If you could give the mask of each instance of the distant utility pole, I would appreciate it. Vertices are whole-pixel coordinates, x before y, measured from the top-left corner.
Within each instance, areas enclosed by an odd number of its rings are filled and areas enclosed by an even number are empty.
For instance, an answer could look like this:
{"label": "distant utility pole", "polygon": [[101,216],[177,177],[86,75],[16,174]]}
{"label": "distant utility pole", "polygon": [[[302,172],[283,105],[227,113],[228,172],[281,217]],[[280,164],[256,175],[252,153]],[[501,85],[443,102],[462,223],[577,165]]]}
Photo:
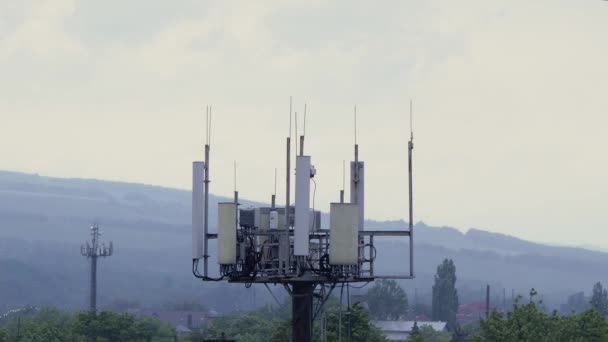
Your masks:
{"label": "distant utility pole", "polygon": [[94,224],[91,229],[92,240],[90,245],[87,240],[86,244],[81,246],[81,254],[91,260],[90,289],[90,309],[96,310],[96,296],[97,274],[97,257],[110,257],[113,253],[113,246],[111,240],[107,248],[104,243],[100,243],[100,236],[102,235],[97,224]]}
{"label": "distant utility pole", "polygon": [[490,311],[490,285],[487,285],[486,290],[486,319],[490,318],[489,317]]}

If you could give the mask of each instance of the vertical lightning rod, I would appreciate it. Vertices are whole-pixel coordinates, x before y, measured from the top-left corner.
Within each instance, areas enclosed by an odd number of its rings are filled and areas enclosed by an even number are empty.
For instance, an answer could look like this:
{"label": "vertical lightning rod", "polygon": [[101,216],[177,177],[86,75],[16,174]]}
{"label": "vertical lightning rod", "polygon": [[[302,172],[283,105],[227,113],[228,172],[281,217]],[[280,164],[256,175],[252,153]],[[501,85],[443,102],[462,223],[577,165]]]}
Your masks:
{"label": "vertical lightning rod", "polygon": [[203,275],[205,278],[208,277],[208,260],[209,256],[208,249],[208,228],[209,206],[208,202],[209,198],[210,170],[209,164],[210,160],[210,152],[211,112],[211,108],[209,105],[208,109],[207,120],[207,140],[205,146],[204,178],[204,228],[203,232],[204,236],[204,266]]}
{"label": "vertical lightning rod", "polygon": [[289,125],[289,135],[286,142],[286,192],[285,215],[285,225],[279,236],[279,269],[284,270],[288,263],[289,243],[290,212],[290,192],[291,152],[292,117],[292,99],[290,96]]}
{"label": "vertical lightning rod", "polygon": [[275,167],[274,180],[274,191],[271,197],[271,207],[274,209],[276,206],[276,196],[277,178],[277,170]]}
{"label": "vertical lightning rod", "polygon": [[307,110],[307,106],[305,103],[304,108],[304,112],[303,133],[300,137],[300,156],[304,156],[304,142],[306,131],[306,118]]}
{"label": "vertical lightning rod", "polygon": [[409,238],[410,264],[410,276],[413,277],[414,275],[414,246],[413,241],[414,235],[413,216],[413,200],[412,161],[412,152],[414,147],[413,142],[413,136],[412,113],[412,102],[410,99],[410,139],[408,143],[408,166],[409,188],[409,230],[410,234]]}

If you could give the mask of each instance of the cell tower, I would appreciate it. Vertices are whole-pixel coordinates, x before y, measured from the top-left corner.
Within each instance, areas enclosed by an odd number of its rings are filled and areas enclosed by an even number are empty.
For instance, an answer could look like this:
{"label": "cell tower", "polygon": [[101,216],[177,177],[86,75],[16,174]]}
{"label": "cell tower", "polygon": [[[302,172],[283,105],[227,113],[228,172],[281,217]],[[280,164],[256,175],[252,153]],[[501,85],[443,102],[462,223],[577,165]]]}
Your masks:
{"label": "cell tower", "polygon": [[[216,232],[209,232],[209,180],[210,131],[211,109],[207,107],[207,139],[205,145],[205,160],[193,162],[192,214],[193,274],[204,281],[227,281],[233,283],[256,284],[282,284],[292,297],[292,342],[312,342],[312,323],[335,287],[339,284],[362,282],[370,282],[376,279],[414,279],[413,261],[412,164],[413,134],[410,134],[408,146],[409,216],[409,230],[366,230],[364,226],[365,181],[364,162],[359,159],[359,146],[356,141],[356,107],[355,112],[355,131],[354,160],[350,162],[350,203],[344,202],[344,189],[340,193],[339,202],[330,203],[329,229],[321,229],[321,213],[311,208],[311,188],[316,172],[309,156],[304,154],[305,133],[299,136],[299,150],[296,145],[295,170],[295,205],[291,205],[292,142],[291,103],[290,99],[290,133],[286,140],[286,198],[284,207],[276,207],[276,194],[272,194],[270,207],[239,209],[238,192],[235,188],[233,201],[218,204],[217,226]],[[378,274],[374,269],[375,258],[380,252],[374,245],[375,237],[404,237],[409,239],[409,263],[403,259],[404,274]],[[217,240],[217,261],[219,265],[219,276],[210,277],[208,243],[211,238]],[[203,266],[202,275],[199,270],[201,259]],[[313,306],[315,297],[319,301]]]}
{"label": "cell tower", "polygon": [[113,245],[110,240],[108,248],[104,243],[100,243],[100,237],[102,234],[97,224],[93,224],[90,229],[92,238],[90,245],[88,241],[83,245],[81,245],[81,254],[91,260],[90,289],[90,308],[94,310],[96,309],[96,299],[97,277],[97,257],[110,257],[113,253]]}

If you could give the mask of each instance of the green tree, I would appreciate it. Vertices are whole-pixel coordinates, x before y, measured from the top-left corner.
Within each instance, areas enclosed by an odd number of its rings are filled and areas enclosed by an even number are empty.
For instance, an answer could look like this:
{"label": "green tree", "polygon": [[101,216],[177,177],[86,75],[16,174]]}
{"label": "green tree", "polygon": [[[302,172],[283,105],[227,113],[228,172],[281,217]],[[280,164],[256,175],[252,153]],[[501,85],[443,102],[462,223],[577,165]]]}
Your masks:
{"label": "green tree", "polygon": [[397,320],[405,318],[408,312],[408,300],[405,291],[393,280],[380,280],[375,282],[374,286],[365,293],[365,300],[368,305],[370,318],[374,320]]}
{"label": "green tree", "polygon": [[437,268],[437,272],[435,276],[435,282],[432,291],[432,319],[434,320],[447,322],[449,330],[453,330],[456,325],[456,315],[459,303],[457,291],[455,287],[456,279],[456,268],[454,263],[452,260],[445,259]]}
{"label": "green tree", "polygon": [[273,323],[272,332],[269,338],[270,341],[286,341],[290,340],[292,332],[291,325],[290,321],[284,320],[283,321],[279,320],[275,320]]}
{"label": "green tree", "polygon": [[83,336],[89,341],[105,341],[109,342],[128,341],[152,341],[153,337],[158,336],[162,324],[156,319],[145,318],[138,321],[132,315],[108,311],[96,312],[93,310],[82,312],[75,314],[74,331]]}
{"label": "green tree", "polygon": [[601,283],[597,282],[593,288],[592,297],[590,302],[593,308],[602,316],[606,316],[608,312],[608,290],[604,289]]}
{"label": "green tree", "polygon": [[9,342],[11,339],[11,335],[9,331],[8,330],[4,328],[0,328],[0,342]]}
{"label": "green tree", "polygon": [[608,324],[595,310],[590,310],[578,315],[558,316],[556,311],[547,314],[541,301],[535,302],[536,291],[532,289],[530,293],[530,301],[524,305],[519,305],[520,297],[516,302],[512,310],[505,318],[501,312],[493,311],[489,318],[480,322],[480,333],[468,340],[472,342],[509,342],[524,341],[547,342],[575,342],[598,341],[608,341]]}
{"label": "green tree", "polygon": [[[326,309],[327,321],[327,341],[338,341],[340,332],[344,341],[350,335],[350,342],[374,342],[387,341],[386,337],[382,334],[381,330],[374,325],[369,319],[368,314],[359,301],[347,308],[341,308],[337,305],[332,305]],[[342,325],[340,325],[340,310],[342,310]]]}
{"label": "green tree", "polygon": [[[271,307],[265,307],[255,312],[237,317],[224,317],[217,319],[211,327],[193,333],[189,340],[198,342],[204,339],[220,339],[223,333],[226,339],[234,339],[241,342],[263,341],[274,342],[282,342],[290,339],[292,330],[290,314],[278,315],[284,311],[285,307],[281,306],[275,309]],[[358,301],[349,308],[340,307],[337,300],[331,297],[326,304],[323,313],[319,317],[325,316],[327,340],[336,342],[340,333],[345,341],[349,335],[351,342],[380,342],[386,340],[380,329],[370,322],[367,311]],[[320,324],[314,324],[313,341],[319,341],[321,335]]]}
{"label": "green tree", "polygon": [[175,328],[170,325],[161,322],[158,318],[146,317],[135,322],[135,335],[142,338],[145,342],[152,342],[156,336],[159,339],[169,340],[171,337],[175,336]]}
{"label": "green tree", "polygon": [[15,317],[11,321],[6,324],[6,328],[10,333],[15,341],[18,335],[21,341],[73,341],[77,342],[83,339],[72,332],[72,327],[73,321],[70,314],[53,308],[43,308],[41,309],[30,309],[22,311]]}
{"label": "green tree", "polygon": [[193,330],[191,334],[189,335],[187,340],[191,342],[200,342],[204,340],[205,339],[206,331],[203,329],[195,329],[197,330]]}
{"label": "green tree", "polygon": [[103,311],[99,313],[92,311],[86,311],[73,314],[53,308],[41,308],[43,309],[25,310],[20,312],[18,316],[9,319],[0,330],[0,342],[14,342],[18,340],[25,342],[62,342],[66,341],[75,342],[112,342],[117,341],[142,342],[146,341],[151,342],[174,341],[175,328],[156,319],[152,318],[137,319],[131,315],[115,313],[110,311]]}
{"label": "green tree", "polygon": [[563,317],[560,321],[559,331],[560,339],[558,340],[563,342],[570,341],[580,342],[589,341],[608,341],[608,325],[603,317],[595,310],[589,310],[577,315],[570,315]]}
{"label": "green tree", "polygon": [[470,323],[464,326],[458,325],[454,328],[452,334],[450,342],[466,342],[470,340],[468,338],[471,333],[478,331],[478,325],[474,326],[475,323],[472,324]]}
{"label": "green tree", "polygon": [[220,339],[223,333],[228,338],[244,342],[262,341],[267,340],[273,333],[276,326],[274,320],[270,320],[255,313],[250,313],[243,316],[237,317],[226,317],[218,318],[211,327],[204,332],[204,337],[208,339]]}
{"label": "green tree", "polygon": [[410,334],[410,340],[413,342],[424,342],[424,338],[421,333],[420,329],[417,323],[418,322],[414,322],[414,325]]}

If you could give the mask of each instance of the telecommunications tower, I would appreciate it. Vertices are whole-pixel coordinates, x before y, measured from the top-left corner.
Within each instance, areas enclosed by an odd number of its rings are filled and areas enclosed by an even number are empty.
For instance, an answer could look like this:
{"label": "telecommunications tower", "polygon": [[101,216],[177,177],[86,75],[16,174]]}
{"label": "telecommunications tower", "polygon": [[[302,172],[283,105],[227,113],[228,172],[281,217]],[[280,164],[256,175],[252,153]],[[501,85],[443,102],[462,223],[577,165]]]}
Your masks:
{"label": "telecommunications tower", "polygon": [[[336,286],[359,282],[370,282],[376,279],[414,279],[412,169],[413,134],[411,130],[407,147],[409,195],[409,230],[365,230],[364,204],[365,200],[365,164],[359,157],[360,153],[356,138],[356,107],[355,112],[355,134],[354,157],[350,164],[350,201],[345,203],[344,188],[340,192],[339,201],[330,204],[329,222],[328,229],[321,228],[321,213],[314,209],[316,186],[315,176],[317,172],[310,156],[304,153],[305,128],[306,124],[304,119],[304,133],[298,136],[296,112],[296,153],[292,156],[292,107],[290,99],[289,135],[286,140],[286,197],[284,207],[276,206],[276,191],[271,197],[271,205],[253,208],[239,208],[239,195],[235,188],[233,201],[219,203],[217,210],[217,225],[212,233],[209,228],[210,136],[211,109],[207,108],[207,138],[204,151],[204,161],[193,162],[192,211],[193,274],[204,281],[227,281],[233,283],[274,285],[283,285],[292,298],[292,342],[312,342],[312,324]],[[398,240],[403,237],[403,250],[408,252],[403,260],[391,260],[392,265],[402,265],[403,271],[396,274],[381,274],[375,267],[376,256],[383,253],[377,244],[379,239]],[[209,240],[217,240],[217,262],[219,271],[211,275],[209,264]],[[293,156],[295,159],[295,204],[290,199]],[[198,268],[202,262],[202,274]]]}
{"label": "telecommunications tower", "polygon": [[110,257],[113,253],[113,245],[111,241],[109,242],[109,246],[106,247],[105,243],[100,243],[100,237],[102,234],[97,223],[90,227],[92,239],[90,245],[88,241],[83,245],[81,245],[81,254],[91,260],[90,287],[90,309],[96,310],[96,298],[97,276],[97,257]]}

